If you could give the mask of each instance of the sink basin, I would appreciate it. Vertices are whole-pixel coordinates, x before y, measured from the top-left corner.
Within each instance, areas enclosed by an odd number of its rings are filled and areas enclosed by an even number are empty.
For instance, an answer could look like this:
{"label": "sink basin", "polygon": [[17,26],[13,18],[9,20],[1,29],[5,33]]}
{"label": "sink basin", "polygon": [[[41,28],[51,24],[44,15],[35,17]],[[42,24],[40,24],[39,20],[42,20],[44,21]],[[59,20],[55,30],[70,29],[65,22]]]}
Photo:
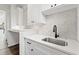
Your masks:
{"label": "sink basin", "polygon": [[45,38],[41,40],[47,42],[54,44],[62,46],[67,46],[68,44],[69,43],[62,40],[55,39],[51,38]]}

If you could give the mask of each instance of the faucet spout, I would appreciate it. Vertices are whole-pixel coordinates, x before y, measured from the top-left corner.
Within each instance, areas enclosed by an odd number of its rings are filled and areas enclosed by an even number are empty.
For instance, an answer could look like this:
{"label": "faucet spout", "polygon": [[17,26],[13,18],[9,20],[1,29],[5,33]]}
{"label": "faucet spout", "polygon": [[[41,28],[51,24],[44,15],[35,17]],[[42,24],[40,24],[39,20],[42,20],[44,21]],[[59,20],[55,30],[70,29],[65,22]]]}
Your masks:
{"label": "faucet spout", "polygon": [[57,35],[57,26],[55,24],[53,27],[53,33],[54,31]]}

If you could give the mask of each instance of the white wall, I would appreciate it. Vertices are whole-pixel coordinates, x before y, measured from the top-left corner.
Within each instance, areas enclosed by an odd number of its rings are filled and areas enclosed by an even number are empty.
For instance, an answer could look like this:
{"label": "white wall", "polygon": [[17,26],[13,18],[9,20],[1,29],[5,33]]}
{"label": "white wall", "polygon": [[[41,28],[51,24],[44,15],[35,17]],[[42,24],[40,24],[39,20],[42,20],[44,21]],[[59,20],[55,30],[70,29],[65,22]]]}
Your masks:
{"label": "white wall", "polygon": [[77,14],[76,9],[71,9],[73,10],[70,10],[63,12],[51,15],[46,17],[46,21],[48,23],[44,26],[42,26],[42,27],[39,31],[39,33],[45,35],[49,35],[54,36],[53,29],[53,25],[57,25],[59,36],[59,37],[72,40],[73,38],[73,40],[77,40]]}

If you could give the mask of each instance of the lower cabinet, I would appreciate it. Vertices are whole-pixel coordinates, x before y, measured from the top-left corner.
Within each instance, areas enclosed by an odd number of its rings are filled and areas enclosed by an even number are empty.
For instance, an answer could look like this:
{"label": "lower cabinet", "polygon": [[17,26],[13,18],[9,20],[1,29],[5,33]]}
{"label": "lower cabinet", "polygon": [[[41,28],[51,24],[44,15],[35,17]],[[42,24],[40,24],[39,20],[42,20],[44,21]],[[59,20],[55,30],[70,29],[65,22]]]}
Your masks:
{"label": "lower cabinet", "polygon": [[45,55],[43,52],[36,48],[32,47],[27,47],[26,50],[26,55]]}
{"label": "lower cabinet", "polygon": [[38,43],[29,39],[25,38],[25,54],[28,55],[67,55],[67,54],[56,49],[48,47],[40,43]]}

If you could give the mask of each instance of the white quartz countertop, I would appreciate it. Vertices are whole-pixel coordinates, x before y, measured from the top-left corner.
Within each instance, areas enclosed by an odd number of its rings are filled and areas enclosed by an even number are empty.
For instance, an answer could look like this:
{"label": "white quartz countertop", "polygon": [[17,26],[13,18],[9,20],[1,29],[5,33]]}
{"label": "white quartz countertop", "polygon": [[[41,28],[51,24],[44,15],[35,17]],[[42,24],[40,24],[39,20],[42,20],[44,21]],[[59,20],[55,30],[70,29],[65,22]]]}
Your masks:
{"label": "white quartz countertop", "polygon": [[[66,42],[68,42],[68,46],[62,46],[50,43],[42,41],[42,39],[47,38],[45,37],[50,37],[52,36],[48,36],[36,34],[32,33],[34,34],[25,34],[23,35],[24,37],[37,42],[45,45],[49,47],[57,49],[68,54],[70,54],[79,55],[79,42],[75,40],[69,40],[71,39],[68,40],[67,38]],[[52,38],[54,38],[53,36]],[[60,39],[60,38],[59,37],[59,39]],[[62,40],[63,40],[63,39],[62,38]]]}

